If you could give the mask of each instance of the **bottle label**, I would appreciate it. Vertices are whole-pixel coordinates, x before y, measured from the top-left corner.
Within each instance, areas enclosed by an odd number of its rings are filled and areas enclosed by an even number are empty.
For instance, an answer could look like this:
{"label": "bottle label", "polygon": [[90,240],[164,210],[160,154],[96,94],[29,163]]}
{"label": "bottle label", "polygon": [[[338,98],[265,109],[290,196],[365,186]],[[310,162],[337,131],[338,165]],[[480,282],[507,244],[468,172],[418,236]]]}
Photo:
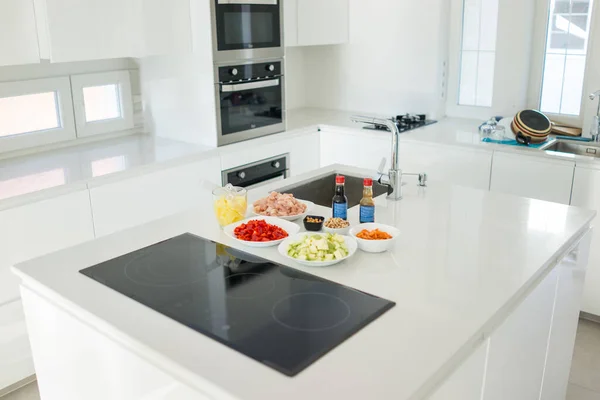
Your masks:
{"label": "bottle label", "polygon": [[336,218],[341,218],[345,220],[347,219],[347,203],[333,203],[333,217]]}
{"label": "bottle label", "polygon": [[361,204],[360,209],[360,223],[373,223],[374,221],[375,206],[362,206]]}

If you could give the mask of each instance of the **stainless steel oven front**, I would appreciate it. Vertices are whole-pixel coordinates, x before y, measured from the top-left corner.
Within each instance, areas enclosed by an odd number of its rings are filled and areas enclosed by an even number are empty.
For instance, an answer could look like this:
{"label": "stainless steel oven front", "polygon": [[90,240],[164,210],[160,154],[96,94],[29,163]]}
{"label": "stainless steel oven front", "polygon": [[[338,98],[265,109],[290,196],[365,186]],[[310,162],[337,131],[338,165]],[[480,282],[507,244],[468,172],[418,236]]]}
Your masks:
{"label": "stainless steel oven front", "polygon": [[213,51],[214,62],[218,63],[239,60],[284,57],[283,34],[282,0],[211,0]]}
{"label": "stainless steel oven front", "polygon": [[218,136],[218,145],[220,146],[284,131],[286,127],[284,71],[283,59],[267,61],[249,62],[233,65],[216,65],[215,70],[215,88]]}

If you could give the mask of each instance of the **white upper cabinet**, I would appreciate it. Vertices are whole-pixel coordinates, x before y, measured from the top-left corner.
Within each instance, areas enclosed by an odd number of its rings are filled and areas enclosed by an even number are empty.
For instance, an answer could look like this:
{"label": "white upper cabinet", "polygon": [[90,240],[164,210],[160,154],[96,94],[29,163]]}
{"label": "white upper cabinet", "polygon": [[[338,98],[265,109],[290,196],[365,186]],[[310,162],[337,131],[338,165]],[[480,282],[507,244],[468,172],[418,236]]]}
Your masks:
{"label": "white upper cabinet", "polygon": [[190,13],[190,0],[142,0],[140,14],[142,18],[141,23],[141,56],[146,56],[176,54],[190,53],[192,50],[192,33]]}
{"label": "white upper cabinet", "polygon": [[40,59],[33,0],[2,0],[0,3],[0,66],[38,63]]}
{"label": "white upper cabinet", "polygon": [[139,52],[140,33],[139,0],[34,0],[36,7],[36,13],[40,38],[41,58],[47,58],[54,62],[61,62],[128,57],[136,56]]}
{"label": "white upper cabinet", "polygon": [[286,0],[284,6],[285,42],[286,46],[301,46],[326,45],[347,43],[349,39],[349,0],[329,0],[325,1],[321,0]]}
{"label": "white upper cabinet", "polygon": [[573,161],[559,160],[551,160],[544,158],[516,153],[514,154],[495,152],[494,154],[490,190],[519,196],[565,204],[570,204],[571,190],[575,165]]}
{"label": "white upper cabinet", "polygon": [[283,4],[284,35],[284,41],[286,47],[298,46],[298,0],[286,0]]}

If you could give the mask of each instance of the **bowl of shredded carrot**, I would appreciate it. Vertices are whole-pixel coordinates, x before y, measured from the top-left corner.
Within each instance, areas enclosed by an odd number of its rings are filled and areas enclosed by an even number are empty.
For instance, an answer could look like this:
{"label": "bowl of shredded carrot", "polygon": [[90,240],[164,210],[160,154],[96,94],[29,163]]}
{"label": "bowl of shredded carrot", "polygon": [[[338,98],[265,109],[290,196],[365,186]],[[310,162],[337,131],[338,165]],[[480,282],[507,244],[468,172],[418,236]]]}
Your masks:
{"label": "bowl of shredded carrot", "polygon": [[354,226],[349,233],[357,240],[359,249],[372,253],[378,253],[386,251],[393,247],[396,238],[399,236],[400,232],[397,228],[387,225],[376,223],[367,223]]}

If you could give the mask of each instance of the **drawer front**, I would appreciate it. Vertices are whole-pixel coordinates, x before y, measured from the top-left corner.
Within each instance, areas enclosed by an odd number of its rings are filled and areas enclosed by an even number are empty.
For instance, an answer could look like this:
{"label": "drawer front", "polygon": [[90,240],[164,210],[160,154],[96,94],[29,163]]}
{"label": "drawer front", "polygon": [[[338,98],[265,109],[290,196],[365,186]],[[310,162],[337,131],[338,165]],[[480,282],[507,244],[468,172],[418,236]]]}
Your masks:
{"label": "drawer front", "polygon": [[8,303],[19,299],[19,281],[17,277],[12,273],[8,265],[0,265],[0,307]]}
{"label": "drawer front", "polygon": [[35,373],[33,364],[32,355],[28,338],[21,300],[0,306],[0,391],[9,386],[34,374]]}

